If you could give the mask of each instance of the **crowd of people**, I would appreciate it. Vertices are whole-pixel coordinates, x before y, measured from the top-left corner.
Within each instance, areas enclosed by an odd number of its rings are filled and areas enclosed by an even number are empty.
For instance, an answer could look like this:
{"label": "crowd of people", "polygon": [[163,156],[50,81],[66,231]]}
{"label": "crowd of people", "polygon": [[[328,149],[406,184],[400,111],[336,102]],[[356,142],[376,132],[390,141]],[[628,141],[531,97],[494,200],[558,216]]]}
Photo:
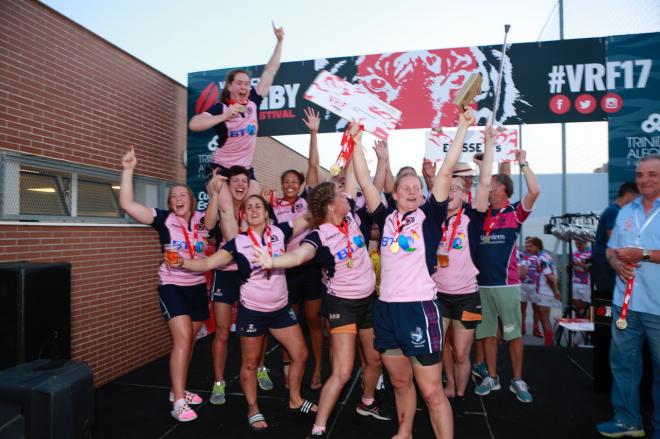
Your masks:
{"label": "crowd of people", "polygon": [[[349,134],[357,146],[340,179],[320,182],[317,142],[320,113],[308,107],[303,121],[311,133],[308,171],[288,170],[281,175],[281,199],[257,182],[252,164],[258,126],[258,108],[278,70],[284,31],[274,27],[277,45],[256,87],[245,70],[230,71],[219,102],[189,122],[191,131],[215,129],[220,139],[205,178],[210,201],[205,213],[196,212],[193,192],[183,184],[170,188],[167,210],[147,208],[134,200],[131,181],[137,161],[133,147],[124,155],[120,195],[121,207],[137,221],[155,228],[165,249],[165,260],[159,269],[158,299],[173,338],[170,364],[172,416],[183,423],[197,418],[192,406],[202,403],[202,397],[184,389],[196,333],[209,317],[209,298],[217,325],[211,350],[215,378],[210,399],[211,404],[225,404],[225,367],[233,306],[237,305],[236,330],[241,346],[240,382],[247,404],[247,423],[252,430],[266,430],[269,425],[257,402],[257,391],[274,388],[264,363],[268,335],[274,337],[283,349],[284,385],[289,391],[288,410],[315,416],[309,438],[323,438],[341,391],[353,372],[356,355],[361,363],[362,397],[355,411],[387,422],[392,419],[376,398],[376,385],[386,372],[395,395],[397,438],[411,438],[417,400],[415,381],[427,408],[435,437],[453,437],[452,401],[464,399],[471,372],[481,380],[473,391],[482,397],[501,388],[496,366],[498,340],[506,342],[512,367],[509,389],[523,404],[534,401],[529,387],[522,378],[524,319],[528,301],[542,326],[546,345],[553,343],[549,311],[559,292],[552,260],[538,237],[527,238],[523,252],[516,247],[521,227],[531,213],[541,188],[522,150],[517,161],[528,190],[519,201],[511,202],[513,183],[506,168],[492,176],[496,129],[485,128],[485,152],[474,160],[480,172],[475,189],[470,165],[458,163],[467,129],[476,122],[470,109],[460,112],[457,134],[439,168],[426,160],[422,167],[429,196],[423,196],[424,182],[410,166],[392,176],[386,142],[374,145],[378,161],[375,178],[371,179],[357,122],[351,125]],[[578,243],[573,265],[576,306],[584,310],[590,288],[585,264],[589,257],[583,243]],[[304,316],[309,330],[313,368],[310,388],[321,389],[319,402],[308,401],[301,394],[303,374],[309,353],[298,319]],[[630,265],[649,255],[607,251],[613,267],[624,279],[632,275]],[[331,375],[322,383],[322,350],[324,331],[329,335]],[[612,238],[621,247],[629,234],[625,222]],[[228,132],[243,131],[252,135],[229,137]],[[209,292],[207,288],[206,272],[214,273]],[[375,241],[375,252],[369,254],[369,241]],[[657,248],[658,233],[649,248]],[[469,360],[474,345],[475,365]],[[657,299],[647,299],[657,308]]]}

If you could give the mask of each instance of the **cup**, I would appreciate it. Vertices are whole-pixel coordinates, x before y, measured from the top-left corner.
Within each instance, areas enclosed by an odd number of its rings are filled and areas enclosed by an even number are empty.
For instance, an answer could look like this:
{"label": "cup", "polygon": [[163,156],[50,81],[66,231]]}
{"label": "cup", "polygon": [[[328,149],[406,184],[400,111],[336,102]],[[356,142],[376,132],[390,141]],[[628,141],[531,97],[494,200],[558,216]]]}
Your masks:
{"label": "cup", "polygon": [[448,266],[449,264],[449,260],[447,248],[443,246],[438,251],[436,256],[437,256],[438,265],[443,268]]}
{"label": "cup", "polygon": [[170,266],[177,266],[179,261],[179,256],[178,247],[174,245],[169,244],[165,244],[163,247],[165,254],[165,258],[169,265]]}

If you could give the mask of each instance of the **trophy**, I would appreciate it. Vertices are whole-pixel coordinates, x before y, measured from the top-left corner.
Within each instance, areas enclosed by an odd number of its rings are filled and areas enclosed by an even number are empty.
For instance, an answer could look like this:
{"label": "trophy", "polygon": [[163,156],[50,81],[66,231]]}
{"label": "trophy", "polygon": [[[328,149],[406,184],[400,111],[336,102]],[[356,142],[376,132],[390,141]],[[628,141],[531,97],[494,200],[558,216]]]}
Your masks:
{"label": "trophy", "polygon": [[[341,144],[342,147],[335,163],[331,165],[329,170],[332,177],[338,176],[344,169],[346,165],[350,160],[355,147],[355,142],[350,133],[353,124],[349,124],[342,137]],[[364,131],[364,124],[360,124],[357,131]]]}
{"label": "trophy", "polygon": [[483,79],[481,73],[472,73],[456,96],[453,102],[456,105],[463,111],[467,109],[477,95],[480,93],[482,81]]}

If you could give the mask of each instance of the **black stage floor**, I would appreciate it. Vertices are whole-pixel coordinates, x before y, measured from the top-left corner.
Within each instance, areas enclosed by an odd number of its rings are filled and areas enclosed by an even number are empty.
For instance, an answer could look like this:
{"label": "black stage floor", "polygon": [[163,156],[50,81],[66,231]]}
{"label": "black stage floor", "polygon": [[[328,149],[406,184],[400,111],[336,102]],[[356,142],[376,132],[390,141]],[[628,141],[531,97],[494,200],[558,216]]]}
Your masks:
{"label": "black stage floor", "polygon": [[[266,364],[276,387],[270,392],[259,391],[259,405],[270,426],[267,432],[251,433],[246,422],[246,407],[238,378],[240,359],[239,344],[236,336],[231,335],[228,365],[227,402],[223,406],[214,406],[207,401],[213,381],[210,353],[211,335],[197,343],[189,375],[188,388],[204,397],[205,402],[197,408],[198,420],[188,423],[178,423],[170,417],[168,362],[167,357],[161,358],[98,389],[96,393],[96,438],[103,438],[240,438],[253,436],[263,438],[304,438],[312,426],[313,416],[287,414],[287,394],[282,385],[281,348],[273,343],[269,348]],[[535,399],[531,404],[520,404],[508,389],[510,369],[505,351],[501,345],[499,371],[503,389],[485,397],[479,397],[473,393],[473,383],[469,386],[465,403],[455,414],[455,438],[597,438],[593,425],[610,417],[609,397],[592,391],[592,350],[576,348],[547,348],[536,346],[525,346],[524,376]],[[388,438],[397,431],[395,421],[386,422],[360,416],[354,410],[361,395],[359,379],[355,378],[346,386],[329,424],[330,438]],[[433,438],[424,403],[420,399],[414,425],[414,437],[419,438]],[[318,391],[309,391],[310,369],[308,366],[303,384],[303,396],[318,402]],[[387,391],[380,397],[395,414],[393,395]],[[324,374],[328,374],[329,368],[325,363]]]}

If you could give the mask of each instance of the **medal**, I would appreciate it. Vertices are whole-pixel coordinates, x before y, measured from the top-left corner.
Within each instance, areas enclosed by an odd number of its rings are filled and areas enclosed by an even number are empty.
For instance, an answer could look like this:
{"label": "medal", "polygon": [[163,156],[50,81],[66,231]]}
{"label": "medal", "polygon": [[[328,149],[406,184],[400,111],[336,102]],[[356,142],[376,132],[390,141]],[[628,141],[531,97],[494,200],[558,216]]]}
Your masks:
{"label": "medal", "polygon": [[399,242],[393,242],[390,246],[390,250],[392,253],[396,253],[399,251],[400,247],[398,243]]}
{"label": "medal", "polygon": [[347,262],[347,266],[348,268],[352,268],[354,264],[353,260],[351,259],[350,258]]}
{"label": "medal", "polygon": [[627,322],[625,319],[619,318],[616,322],[616,327],[620,330],[625,330],[627,327]]}
{"label": "medal", "polygon": [[490,236],[486,235],[484,236],[483,237],[482,242],[487,243],[491,242],[490,241]]}

